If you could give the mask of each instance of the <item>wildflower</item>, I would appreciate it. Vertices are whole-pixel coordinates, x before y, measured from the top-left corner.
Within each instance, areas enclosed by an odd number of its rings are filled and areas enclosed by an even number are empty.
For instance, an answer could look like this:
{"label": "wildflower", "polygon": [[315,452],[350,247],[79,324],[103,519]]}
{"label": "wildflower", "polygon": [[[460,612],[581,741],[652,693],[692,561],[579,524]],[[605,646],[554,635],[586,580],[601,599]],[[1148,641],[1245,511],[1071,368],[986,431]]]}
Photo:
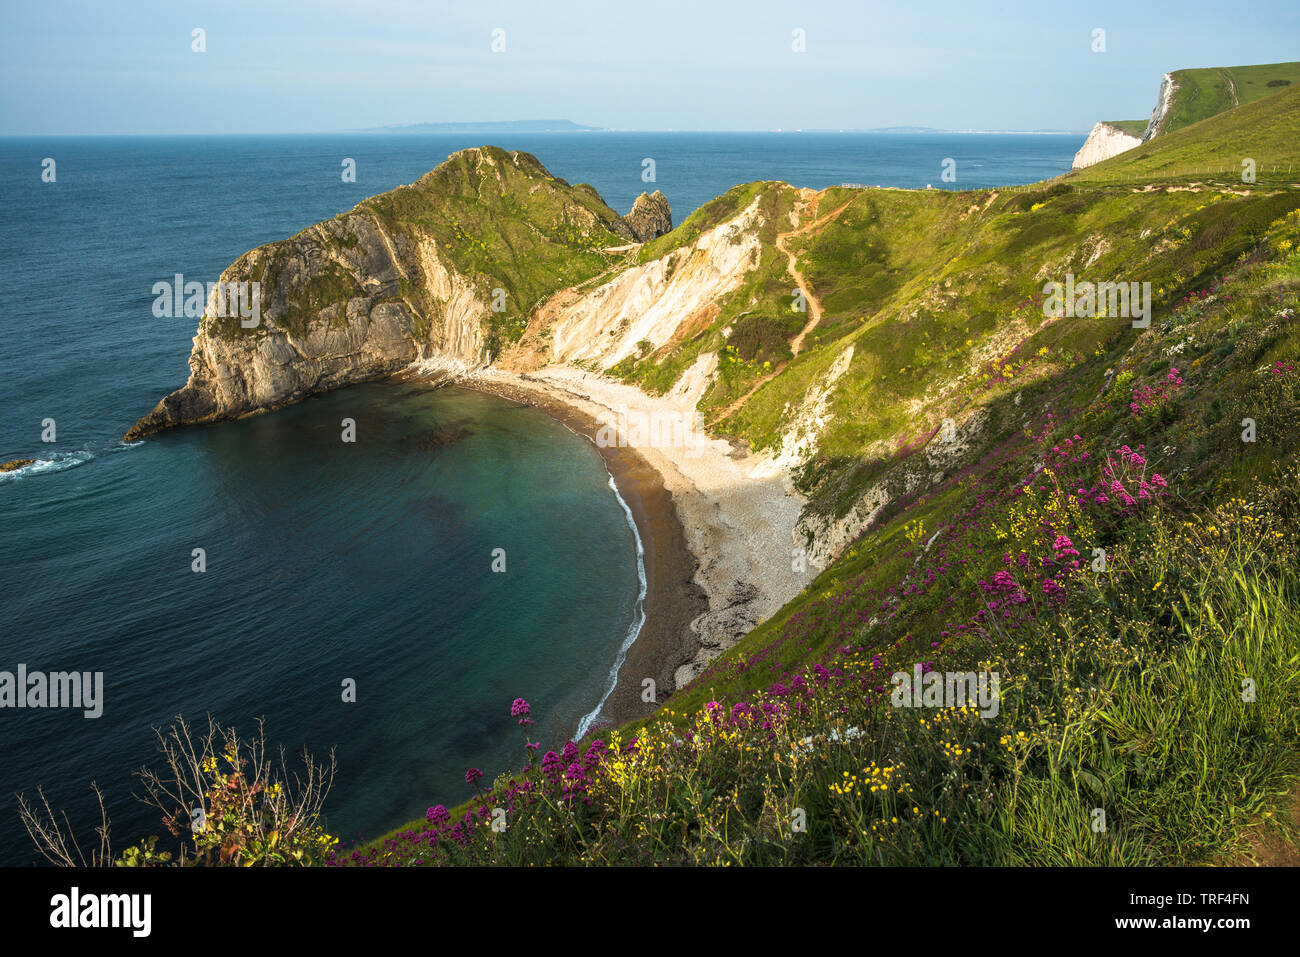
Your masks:
{"label": "wildflower", "polygon": [[1054,603],[1060,603],[1064,601],[1065,597],[1065,590],[1058,583],[1048,577],[1042,581],[1042,589],[1045,596]]}
{"label": "wildflower", "polygon": [[1063,557],[1070,556],[1076,557],[1080,554],[1068,537],[1063,534],[1059,534],[1055,539],[1053,543],[1053,548],[1056,554],[1058,561],[1063,559]]}
{"label": "wildflower", "polygon": [[564,764],[560,756],[550,749],[543,756],[541,764],[543,772],[547,777],[552,778],[557,777],[563,770]]}

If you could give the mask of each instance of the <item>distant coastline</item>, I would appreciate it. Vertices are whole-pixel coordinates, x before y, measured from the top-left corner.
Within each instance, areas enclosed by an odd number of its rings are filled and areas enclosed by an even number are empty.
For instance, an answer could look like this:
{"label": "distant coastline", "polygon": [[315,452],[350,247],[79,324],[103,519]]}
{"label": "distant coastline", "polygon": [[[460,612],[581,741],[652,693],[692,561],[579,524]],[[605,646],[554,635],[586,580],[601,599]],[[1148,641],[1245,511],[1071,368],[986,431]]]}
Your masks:
{"label": "distant coastline", "polygon": [[567,119],[546,120],[484,121],[450,122],[428,122],[364,128],[347,132],[390,134],[423,133],[468,134],[532,133],[577,132],[603,132],[605,128],[575,123]]}

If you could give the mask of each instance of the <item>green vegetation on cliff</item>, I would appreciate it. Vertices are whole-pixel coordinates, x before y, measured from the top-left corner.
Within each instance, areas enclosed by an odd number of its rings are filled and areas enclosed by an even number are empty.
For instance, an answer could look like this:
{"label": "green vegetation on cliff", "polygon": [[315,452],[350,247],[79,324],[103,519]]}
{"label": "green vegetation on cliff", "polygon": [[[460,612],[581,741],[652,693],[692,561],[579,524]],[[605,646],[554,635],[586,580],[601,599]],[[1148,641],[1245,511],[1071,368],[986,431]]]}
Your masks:
{"label": "green vegetation on cliff", "polygon": [[[1300,181],[1300,166],[1294,146],[1300,136],[1300,83],[1197,124],[1173,130],[1101,163],[1068,174],[1068,183],[1137,188],[1159,185],[1182,185],[1192,181],[1203,181],[1224,187],[1267,186],[1290,188]],[[1243,183],[1243,160],[1252,159],[1256,183]]]}
{"label": "green vegetation on cliff", "polygon": [[615,229],[621,218],[587,185],[572,186],[552,175],[532,155],[486,147],[457,153],[417,182],[363,202],[357,209],[373,213],[390,231],[404,234],[414,241],[431,238],[460,272],[474,283],[475,290],[485,303],[501,300],[496,290],[505,291],[504,309],[491,313],[490,349],[518,339],[531,312],[557,290],[578,284],[607,269],[611,258],[601,250],[627,241]]}
{"label": "green vegetation on cliff", "polygon": [[1293,86],[1300,85],[1300,62],[1290,62],[1245,66],[1178,70],[1171,74],[1176,86],[1167,116],[1160,134],[1172,132],[1235,108],[1249,104]]}
{"label": "green vegetation on cliff", "polygon": [[1104,121],[1106,124],[1130,135],[1141,138],[1143,135],[1148,125],[1149,120]]}
{"label": "green vegetation on cliff", "polygon": [[[265,323],[255,328],[242,327],[237,316],[205,318],[205,328],[219,337],[259,336],[276,325],[301,338],[315,321],[341,322],[350,300],[359,296],[370,305],[385,302],[404,303],[417,336],[427,337],[456,281],[462,282],[487,311],[485,337],[490,353],[519,338],[530,313],[553,293],[603,273],[617,260],[603,249],[627,242],[627,226],[589,185],[572,186],[549,173],[533,155],[490,146],[460,151],[415,183],[366,200],[347,213],[244,255],[234,266],[237,276],[261,282]],[[387,275],[374,276],[387,259],[392,264]],[[439,271],[446,274],[445,288],[435,288]]]}

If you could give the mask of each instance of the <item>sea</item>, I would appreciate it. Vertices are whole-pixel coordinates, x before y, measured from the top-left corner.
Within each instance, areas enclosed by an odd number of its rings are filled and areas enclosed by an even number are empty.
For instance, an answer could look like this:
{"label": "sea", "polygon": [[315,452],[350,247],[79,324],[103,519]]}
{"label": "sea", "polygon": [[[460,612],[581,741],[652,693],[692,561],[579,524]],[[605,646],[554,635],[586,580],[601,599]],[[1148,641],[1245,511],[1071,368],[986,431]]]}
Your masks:
{"label": "sea", "polygon": [[[456,150],[485,144],[481,135],[359,133],[309,136],[0,138],[0,378],[0,461],[30,457],[36,464],[0,476],[0,673],[73,671],[103,675],[98,717],[74,708],[0,708],[0,866],[42,863],[18,816],[17,795],[48,800],[87,846],[100,819],[92,784],[102,791],[117,849],[161,831],[160,814],[139,800],[141,768],[160,766],[156,734],[181,719],[201,731],[211,722],[263,740],[294,769],[303,750],[338,768],[326,806],[327,825],[345,843],[381,835],[440,803],[451,807],[474,794],[465,772],[478,768],[487,780],[524,763],[526,734],[554,749],[589,725],[641,620],[644,577],[635,528],[596,448],[542,412],[463,388],[432,390],[408,381],[373,381],[240,421],[174,431],[127,445],[119,437],[164,395],[184,383],[195,320],[155,318],[153,284],[175,276],[209,282],[242,253],[348,210],[362,199],[418,179]],[[494,145],[531,152],[556,176],[591,184],[621,213],[644,191],[663,190],[677,222],[733,185],[762,179],[816,188],[842,184],[963,189],[1031,183],[1066,172],[1083,134],[653,133],[495,134]],[[522,729],[509,711],[515,698],[527,699],[537,725]],[[342,442],[343,419],[354,421],[356,442]]]}

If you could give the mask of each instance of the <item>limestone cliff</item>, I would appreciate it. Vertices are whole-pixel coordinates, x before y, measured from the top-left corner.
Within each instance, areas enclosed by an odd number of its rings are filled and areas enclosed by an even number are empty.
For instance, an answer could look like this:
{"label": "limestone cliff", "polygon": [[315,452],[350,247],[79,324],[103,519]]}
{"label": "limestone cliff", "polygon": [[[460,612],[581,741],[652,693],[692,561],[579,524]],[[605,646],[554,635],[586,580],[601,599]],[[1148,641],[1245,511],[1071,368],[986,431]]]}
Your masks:
{"label": "limestone cliff", "polygon": [[1085,142],[1073,160],[1072,169],[1081,169],[1103,161],[1138,146],[1167,131],[1170,114],[1179,86],[1176,74],[1166,73],[1163,77],[1156,105],[1149,119],[1144,125],[1139,121],[1101,121],[1094,126]]}
{"label": "limestone cliff", "polygon": [[1072,163],[1072,169],[1080,169],[1103,161],[1141,144],[1142,139],[1125,131],[1112,123],[1103,121],[1094,126],[1084,144],[1076,154]]}
{"label": "limestone cliff", "polygon": [[719,299],[737,287],[759,259],[758,205],[756,200],[738,215],[705,232],[693,242],[643,264],[631,266],[605,282],[582,293],[558,297],[537,314],[521,347],[502,356],[505,367],[522,372],[549,363],[585,363],[603,371],[646,349],[655,350],[673,340],[694,319],[708,313]]}
{"label": "limestone cliff", "polygon": [[421,359],[437,359],[452,369],[479,367],[486,361],[481,322],[488,309],[463,276],[447,263],[433,239],[417,241],[389,230],[371,214],[357,212],[307,229],[294,238],[249,252],[221,274],[220,282],[259,282],[261,313],[257,327],[244,330],[237,317],[218,317],[219,292],[212,292],[189,358],[190,376],[185,386],[167,396],[125,435],[129,441],[175,425],[231,418],[281,405],[343,385],[392,372]]}

